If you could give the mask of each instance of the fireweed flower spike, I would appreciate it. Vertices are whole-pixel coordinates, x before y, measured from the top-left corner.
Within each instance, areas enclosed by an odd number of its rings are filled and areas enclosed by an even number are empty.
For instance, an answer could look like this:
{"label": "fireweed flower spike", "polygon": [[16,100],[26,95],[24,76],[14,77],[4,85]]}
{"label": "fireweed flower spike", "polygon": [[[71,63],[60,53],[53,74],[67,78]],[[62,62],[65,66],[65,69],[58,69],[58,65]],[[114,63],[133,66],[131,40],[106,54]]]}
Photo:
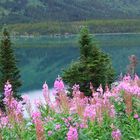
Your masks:
{"label": "fireweed flower spike", "polygon": [[61,77],[58,75],[58,76],[54,83],[54,89],[58,92],[63,91],[65,87]]}
{"label": "fireweed flower spike", "polygon": [[112,131],[112,136],[113,140],[121,140],[121,133],[119,129]]}
{"label": "fireweed flower spike", "polygon": [[43,85],[43,95],[46,102],[48,105],[50,102],[49,91],[48,86],[45,80],[45,83]]}
{"label": "fireweed flower spike", "polygon": [[32,114],[33,123],[35,124],[36,132],[36,134],[37,140],[45,140],[45,136],[44,132],[43,123],[41,119],[41,113],[37,111],[34,111]]}
{"label": "fireweed flower spike", "polygon": [[7,81],[4,87],[4,95],[5,97],[10,98],[12,95],[12,85],[8,82],[10,81]]}
{"label": "fireweed flower spike", "polygon": [[70,126],[69,130],[67,134],[67,140],[78,140],[78,134],[77,129],[71,126]]}
{"label": "fireweed flower spike", "polygon": [[80,91],[80,86],[76,84],[72,87],[73,93],[72,94],[75,98],[76,96],[79,97],[81,92]]}
{"label": "fireweed flower spike", "polygon": [[[54,88],[55,102],[57,106],[57,108],[60,112],[61,108],[60,110],[61,107],[60,106],[61,103],[59,102],[62,102],[64,106],[64,104],[67,105],[65,103],[67,102],[67,98],[65,94],[65,87],[62,79],[58,74],[58,76],[55,81],[54,84]],[[63,103],[63,98],[65,100]]]}
{"label": "fireweed flower spike", "polygon": [[12,95],[13,91],[12,93],[12,85],[8,82],[10,81],[7,81],[4,87],[4,94],[5,98],[3,99],[5,106],[6,104],[7,112],[8,116],[10,120],[15,120],[13,121],[21,122],[23,119],[23,106],[21,100],[19,103]]}

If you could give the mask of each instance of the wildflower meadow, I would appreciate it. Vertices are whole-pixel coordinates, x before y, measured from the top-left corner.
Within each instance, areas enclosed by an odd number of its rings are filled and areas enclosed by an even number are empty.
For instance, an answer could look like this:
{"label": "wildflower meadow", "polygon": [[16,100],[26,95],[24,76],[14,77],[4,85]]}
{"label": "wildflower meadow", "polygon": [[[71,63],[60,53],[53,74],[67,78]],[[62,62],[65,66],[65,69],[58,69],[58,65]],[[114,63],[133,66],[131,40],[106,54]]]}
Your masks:
{"label": "wildflower meadow", "polygon": [[[54,81],[54,88],[53,92],[50,92],[46,83],[43,84],[42,94],[44,97],[45,102],[40,101],[36,101],[34,107],[32,106],[28,96],[24,95],[22,96],[23,100],[21,101],[16,100],[12,95],[12,86],[8,81],[5,85],[4,90],[4,97],[3,101],[6,107],[6,111],[4,113],[0,112],[0,139],[5,140],[86,140],[136,140],[140,139],[140,78],[136,75],[132,79],[130,75],[126,75],[116,84],[112,84],[111,87],[106,86],[104,91],[101,84],[97,90],[95,90],[91,82],[89,87],[92,93],[92,97],[86,97],[82,92],[81,94],[79,85],[73,85],[71,96],[67,96],[67,91],[61,78]],[[56,96],[54,101],[51,100],[50,95]],[[29,114],[25,116],[24,114],[25,110]]]}

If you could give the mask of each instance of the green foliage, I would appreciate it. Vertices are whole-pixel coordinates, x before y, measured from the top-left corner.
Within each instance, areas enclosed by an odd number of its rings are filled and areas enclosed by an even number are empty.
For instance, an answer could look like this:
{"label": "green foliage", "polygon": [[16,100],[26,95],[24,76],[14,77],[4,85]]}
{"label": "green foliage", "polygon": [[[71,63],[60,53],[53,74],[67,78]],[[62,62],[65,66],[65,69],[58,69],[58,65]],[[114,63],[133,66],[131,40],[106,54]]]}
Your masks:
{"label": "green foliage", "polygon": [[139,102],[140,100],[138,98],[134,97],[133,98],[134,102],[133,100],[133,113],[131,115],[127,115],[125,112],[126,106],[125,101],[123,99],[122,94],[124,94],[124,91],[122,91],[120,98],[122,100],[118,101],[115,101],[116,99],[112,101],[114,104],[116,112],[117,117],[114,120],[114,124],[120,128],[122,133],[122,139],[133,139],[131,140],[139,139],[140,137],[139,128],[140,130],[140,124],[138,120],[139,119],[134,118],[134,114],[137,112],[139,115],[139,106],[140,108]]}
{"label": "green foliage", "polygon": [[21,86],[20,75],[19,71],[16,65],[16,59],[14,55],[14,50],[13,52],[12,44],[10,38],[9,32],[8,32],[6,28],[5,30],[4,28],[1,42],[0,51],[0,91],[2,94],[4,87],[4,86],[7,80],[11,83],[13,87],[14,97],[20,97],[17,94],[19,87]]}
{"label": "green foliage", "polygon": [[85,93],[86,95],[90,95],[89,86],[90,82],[92,82],[94,87],[96,88],[101,84],[102,84],[104,88],[106,84],[111,84],[109,83],[113,82],[114,74],[114,70],[112,67],[111,62],[109,56],[100,50],[96,45],[96,43],[92,43],[92,41],[91,37],[87,28],[83,28],[81,31],[81,34],[79,42],[80,46],[80,57],[78,61],[71,64],[71,65],[68,69],[64,70],[63,77],[64,80],[71,88],[75,83],[80,85],[81,91]]}
{"label": "green foliage", "polygon": [[89,127],[88,128],[80,129],[80,138],[78,139],[83,140],[84,138],[84,137],[88,140],[96,139],[101,140],[109,140],[111,138],[111,134],[112,130],[110,126],[112,122],[112,120],[110,118],[104,117],[104,121],[105,120],[101,125],[95,121],[96,122],[90,122],[89,120],[88,125]]}

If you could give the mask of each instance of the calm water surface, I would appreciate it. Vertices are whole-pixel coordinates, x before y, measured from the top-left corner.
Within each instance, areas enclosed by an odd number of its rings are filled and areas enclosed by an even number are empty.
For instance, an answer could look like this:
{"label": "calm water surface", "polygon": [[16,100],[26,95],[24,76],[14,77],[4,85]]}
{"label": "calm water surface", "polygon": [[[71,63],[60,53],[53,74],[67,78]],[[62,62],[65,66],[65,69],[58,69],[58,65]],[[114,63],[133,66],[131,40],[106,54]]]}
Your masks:
{"label": "calm water surface", "polygon": [[[23,87],[21,89],[22,92],[36,90],[41,89],[44,82],[45,81],[50,85],[48,86],[52,87],[54,79],[56,78],[59,73],[61,75],[63,69],[67,67],[71,62],[79,58],[79,50],[77,41],[78,37],[77,35],[72,35],[70,36],[51,36],[29,37],[21,37],[13,38],[12,40],[16,47],[15,49],[17,58],[19,61],[18,65],[19,65],[21,72],[22,79],[23,83]],[[121,72],[125,73],[126,72],[126,68],[129,63],[128,58],[131,54],[135,54],[139,61],[140,55],[140,34],[112,34],[114,35],[108,34],[102,34],[98,35],[95,35],[96,41],[99,47],[101,47],[103,51],[109,54],[112,60],[113,65],[116,71],[117,75],[121,73]],[[140,73],[140,65],[138,64],[137,70],[136,70],[139,75]]]}

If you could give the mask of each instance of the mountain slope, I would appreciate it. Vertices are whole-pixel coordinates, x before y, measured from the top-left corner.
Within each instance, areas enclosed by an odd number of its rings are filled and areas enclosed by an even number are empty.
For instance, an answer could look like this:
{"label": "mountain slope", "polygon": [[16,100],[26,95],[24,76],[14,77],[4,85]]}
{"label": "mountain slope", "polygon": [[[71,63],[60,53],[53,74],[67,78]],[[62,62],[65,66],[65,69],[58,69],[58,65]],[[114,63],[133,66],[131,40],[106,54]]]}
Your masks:
{"label": "mountain slope", "polygon": [[50,20],[57,21],[74,21],[92,19],[100,19],[129,18],[140,18],[140,0],[0,0],[0,23],[11,23],[30,22],[34,22]]}

